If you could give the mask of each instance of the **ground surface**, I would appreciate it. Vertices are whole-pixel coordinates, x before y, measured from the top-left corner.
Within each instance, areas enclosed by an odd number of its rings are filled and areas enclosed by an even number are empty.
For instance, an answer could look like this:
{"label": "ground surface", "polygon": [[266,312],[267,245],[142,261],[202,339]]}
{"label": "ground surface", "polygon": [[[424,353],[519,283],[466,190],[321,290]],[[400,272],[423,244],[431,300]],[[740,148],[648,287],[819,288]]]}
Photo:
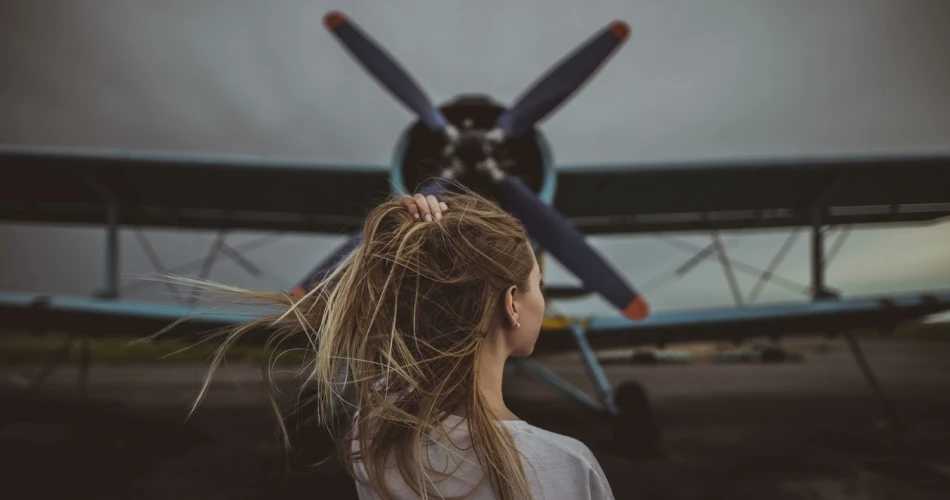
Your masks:
{"label": "ground surface", "polygon": [[[879,429],[881,409],[871,396],[844,344],[833,343],[827,353],[808,353],[803,363],[766,366],[737,365],[647,366],[611,365],[606,369],[613,382],[636,378],[650,390],[655,412],[662,425],[662,443],[668,458],[661,461],[633,461],[614,454],[608,426],[547,388],[525,379],[510,376],[506,389],[514,411],[536,425],[579,438],[595,450],[618,499],[805,499],[832,498],[865,499],[950,498],[950,344],[867,342],[866,352],[907,428],[897,435]],[[137,498],[141,499],[352,498],[352,483],[332,469],[294,468],[287,474],[256,366],[224,367],[206,403],[186,422],[187,407],[203,374],[203,366],[179,365],[165,366],[92,366],[87,403],[78,402],[74,368],[60,368],[39,393],[26,397],[22,384],[34,369],[27,366],[0,367],[0,450],[5,498]],[[544,362],[563,376],[588,388],[583,367],[569,357]]]}

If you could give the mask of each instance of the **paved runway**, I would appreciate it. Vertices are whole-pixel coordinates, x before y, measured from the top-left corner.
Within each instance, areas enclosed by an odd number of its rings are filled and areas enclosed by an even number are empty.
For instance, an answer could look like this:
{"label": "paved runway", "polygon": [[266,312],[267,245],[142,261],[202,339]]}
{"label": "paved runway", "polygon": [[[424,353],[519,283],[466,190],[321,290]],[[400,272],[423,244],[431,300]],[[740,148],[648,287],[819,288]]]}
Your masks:
{"label": "paved runway", "polygon": [[[506,388],[510,404],[521,417],[537,425],[580,438],[596,452],[618,499],[819,499],[950,498],[950,344],[879,342],[865,343],[868,356],[907,429],[897,434],[879,428],[882,413],[843,343],[832,343],[828,353],[808,353],[803,363],[783,365],[608,366],[612,383],[634,378],[647,386],[662,429],[662,443],[667,459],[660,461],[632,461],[612,453],[610,428],[573,403],[534,381],[510,376]],[[61,368],[38,395],[28,399],[20,386],[28,368],[3,368],[1,380],[4,410],[0,419],[0,450],[11,498],[152,498],[156,499],[293,498],[349,498],[353,483],[329,469],[294,468],[287,474],[256,366],[223,367],[208,400],[190,420],[186,421],[187,406],[203,373],[203,366],[94,366],[90,375],[89,402],[78,404],[73,368]],[[588,387],[583,366],[568,357],[544,362],[564,377]]]}

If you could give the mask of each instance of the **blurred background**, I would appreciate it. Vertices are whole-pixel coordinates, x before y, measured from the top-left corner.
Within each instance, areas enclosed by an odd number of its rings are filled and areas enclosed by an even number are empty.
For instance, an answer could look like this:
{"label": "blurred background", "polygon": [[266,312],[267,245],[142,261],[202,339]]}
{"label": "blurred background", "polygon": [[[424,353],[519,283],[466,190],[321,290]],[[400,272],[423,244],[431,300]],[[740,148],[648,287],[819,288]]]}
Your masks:
{"label": "blurred background", "polygon": [[[358,67],[321,24],[324,13],[339,7],[392,53],[439,103],[462,93],[485,93],[507,104],[551,65],[612,19],[624,19],[632,30],[626,44],[592,81],[542,127],[558,165],[943,152],[950,148],[950,6],[945,1],[843,0],[819,4],[773,0],[571,1],[465,2],[437,1],[253,1],[3,0],[0,7],[0,144],[145,150],[304,159],[366,168],[391,164],[399,136],[415,118]],[[818,338],[791,343],[799,362],[774,366],[722,363],[643,367],[617,362],[606,369],[611,380],[635,378],[648,388],[664,430],[665,460],[629,460],[601,451],[610,434],[582,413],[550,421],[549,413],[568,415],[571,401],[519,378],[506,388],[538,425],[576,436],[595,448],[619,498],[946,498],[950,493],[950,455],[945,422],[950,413],[945,315],[888,338],[869,332],[866,350],[887,392],[909,423],[904,435],[880,434],[881,411],[842,341]],[[0,438],[13,498],[47,498],[64,493],[84,498],[249,498],[352,493],[352,483],[336,468],[308,469],[304,453],[287,469],[260,381],[260,351],[238,351],[197,414],[185,420],[211,351],[198,349],[162,358],[183,345],[129,346],[122,340],[96,342],[86,387],[76,387],[77,350],[35,391],[29,381],[56,351],[62,338],[11,332],[2,339],[4,406]],[[854,229],[827,270],[827,282],[845,296],[948,288],[950,284],[950,222],[918,226]],[[0,290],[88,296],[100,287],[104,268],[104,228],[6,223],[0,224]],[[592,236],[591,243],[633,283],[648,283],[651,306],[658,312],[736,305],[721,267],[712,258],[671,275],[692,254],[656,235]],[[289,289],[344,238],[234,230],[223,237],[241,258],[219,258],[207,274],[211,280],[256,289]],[[195,276],[219,235],[215,231],[151,229],[120,232],[122,298],[171,304],[183,302],[166,287],[137,279],[154,272],[156,255],[164,267]],[[723,231],[731,259],[765,269],[790,234],[788,230]],[[792,247],[776,274],[802,284],[809,283],[809,249],[804,239]],[[594,296],[553,305],[570,315],[617,314],[606,301]],[[590,387],[574,354],[544,361],[568,380]],[[805,302],[809,295],[769,284],[757,303]],[[549,258],[547,283],[576,285],[575,277]],[[722,346],[688,345],[679,350],[697,360],[712,359]],[[709,233],[684,233],[676,239],[703,248]],[[738,287],[749,291],[758,277],[738,273]]]}

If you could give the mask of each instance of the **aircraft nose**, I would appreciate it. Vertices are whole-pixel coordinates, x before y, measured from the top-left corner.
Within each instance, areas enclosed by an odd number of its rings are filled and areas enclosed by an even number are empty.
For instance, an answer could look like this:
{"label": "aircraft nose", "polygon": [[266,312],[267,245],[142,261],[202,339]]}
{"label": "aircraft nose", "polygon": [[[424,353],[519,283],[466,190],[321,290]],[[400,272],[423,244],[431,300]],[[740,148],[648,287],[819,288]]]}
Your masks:
{"label": "aircraft nose", "polygon": [[465,166],[471,167],[486,160],[490,154],[488,147],[483,135],[473,132],[466,132],[461,135],[455,153]]}

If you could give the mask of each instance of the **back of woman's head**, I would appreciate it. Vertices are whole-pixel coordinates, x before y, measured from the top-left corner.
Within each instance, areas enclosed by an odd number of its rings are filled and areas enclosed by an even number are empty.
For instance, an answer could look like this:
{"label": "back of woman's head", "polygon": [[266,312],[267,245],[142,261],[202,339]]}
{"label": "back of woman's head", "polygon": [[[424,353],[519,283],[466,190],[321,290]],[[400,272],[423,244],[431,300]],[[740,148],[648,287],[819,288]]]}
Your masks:
{"label": "back of woman's head", "polygon": [[439,221],[424,224],[414,220],[402,202],[395,200],[384,203],[370,213],[364,225],[363,244],[345,261],[338,272],[311,292],[324,304],[322,318],[312,318],[322,325],[317,353],[319,365],[331,375],[345,365],[356,385],[366,383],[366,390],[357,393],[373,398],[411,390],[415,398],[442,397],[447,394],[446,383],[463,386],[462,378],[471,375],[476,345],[487,333],[498,301],[507,286],[527,287],[533,264],[528,241],[520,222],[486,199],[469,194],[449,196],[443,199],[450,207]]}
{"label": "back of woman's head", "polygon": [[[282,307],[282,313],[234,328],[214,360],[198,404],[225,349],[239,337],[259,326],[268,326],[276,332],[268,341],[272,357],[281,355],[275,349],[293,337],[306,338],[309,355],[303,372],[304,384],[316,392],[317,421],[327,424],[334,421],[343,423],[333,427],[342,460],[356,478],[355,463],[363,464],[367,481],[386,499],[385,470],[393,460],[406,484],[425,499],[436,471],[428,470],[420,454],[433,433],[443,432],[439,424],[450,413],[465,414],[477,458],[498,498],[509,499],[531,497],[520,459],[507,430],[498,424],[479,390],[476,373],[483,340],[490,332],[498,306],[511,286],[527,291],[535,262],[525,231],[519,221],[492,202],[472,193],[448,195],[441,199],[449,207],[438,221],[421,222],[413,217],[402,200],[392,199],[373,209],[364,223],[362,243],[331,273],[300,299],[286,294],[240,293],[257,301],[264,300]],[[271,362],[266,363],[265,374],[270,381]]]}
{"label": "back of woman's head", "polygon": [[418,456],[427,436],[449,412],[458,411],[468,415],[473,434],[473,444],[483,464],[491,464],[485,475],[497,488],[518,490],[509,478],[524,476],[510,442],[492,422],[491,412],[478,393],[476,369],[481,341],[488,335],[500,300],[510,285],[526,290],[534,262],[525,232],[519,221],[492,202],[473,194],[457,194],[441,199],[450,207],[437,222],[419,223],[400,200],[385,202],[370,213],[364,225],[363,243],[335,272],[313,290],[308,300],[320,314],[310,320],[318,325],[315,366],[312,378],[323,398],[320,405],[326,412],[340,396],[340,373],[345,373],[350,414],[357,417],[342,428],[342,443],[359,440],[358,451],[354,456],[348,446],[341,446],[346,464],[362,460],[371,483],[382,491],[386,458],[393,455],[405,481],[422,495],[427,481]]}

